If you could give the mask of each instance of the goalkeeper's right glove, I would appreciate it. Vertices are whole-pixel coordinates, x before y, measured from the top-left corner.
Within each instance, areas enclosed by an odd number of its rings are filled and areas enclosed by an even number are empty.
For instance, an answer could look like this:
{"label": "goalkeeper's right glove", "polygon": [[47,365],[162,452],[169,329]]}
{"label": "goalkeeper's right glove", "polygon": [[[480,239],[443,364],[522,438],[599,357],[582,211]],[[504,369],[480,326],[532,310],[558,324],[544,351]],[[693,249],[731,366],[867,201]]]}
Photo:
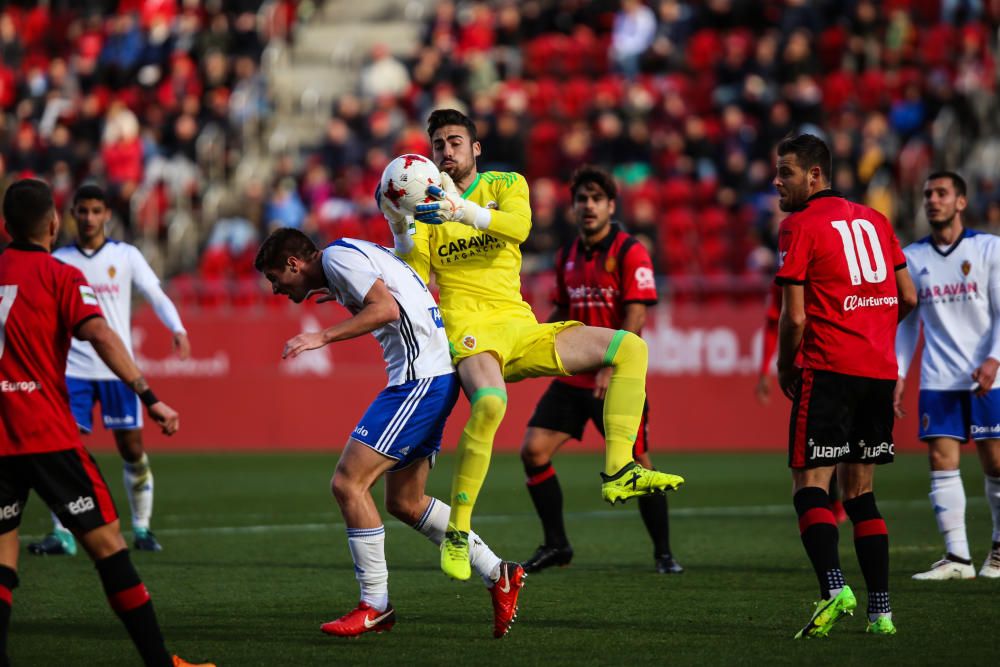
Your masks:
{"label": "goalkeeper's right glove", "polygon": [[411,237],[415,232],[414,218],[396,210],[387,198],[382,197],[380,184],[377,184],[375,194],[375,198],[380,210],[388,222],[394,238],[395,248],[399,254],[408,254],[415,246]]}

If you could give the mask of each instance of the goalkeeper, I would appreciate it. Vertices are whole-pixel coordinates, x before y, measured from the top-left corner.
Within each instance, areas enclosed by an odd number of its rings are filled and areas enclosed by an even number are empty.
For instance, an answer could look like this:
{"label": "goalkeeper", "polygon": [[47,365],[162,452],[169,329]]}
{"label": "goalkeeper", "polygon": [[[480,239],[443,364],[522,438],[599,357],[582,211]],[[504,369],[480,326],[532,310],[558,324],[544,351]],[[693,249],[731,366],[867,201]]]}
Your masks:
{"label": "goalkeeper", "polygon": [[427,282],[432,271],[440,291],[440,307],[454,362],[472,411],[459,441],[457,465],[452,484],[449,528],[441,548],[441,568],[447,575],[464,581],[471,574],[467,545],[473,508],[488,470],[495,433],[505,413],[507,398],[505,383],[532,377],[564,376],[611,366],[612,372],[603,409],[607,443],[601,496],[610,503],[677,488],[684,482],[681,477],[643,468],[633,461],[632,452],[645,400],[647,349],[643,340],[631,332],[586,326],[574,321],[539,324],[520,292],[521,244],[529,236],[531,217],[527,183],[522,175],[511,172],[477,172],[476,158],[481,152],[474,123],[458,110],[444,109],[432,112],[428,127],[433,159],[442,172],[442,189],[432,185],[427,191],[433,202],[417,205],[413,223],[384,196],[378,201],[392,228],[396,252]]}

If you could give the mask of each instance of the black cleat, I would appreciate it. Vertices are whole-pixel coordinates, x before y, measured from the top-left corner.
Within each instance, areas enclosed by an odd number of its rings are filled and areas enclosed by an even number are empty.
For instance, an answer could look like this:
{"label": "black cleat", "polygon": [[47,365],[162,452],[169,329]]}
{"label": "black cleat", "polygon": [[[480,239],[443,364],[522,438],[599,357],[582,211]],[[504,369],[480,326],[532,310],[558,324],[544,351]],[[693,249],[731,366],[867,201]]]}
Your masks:
{"label": "black cleat", "polygon": [[141,551],[157,552],[162,551],[162,547],[157,540],[153,532],[147,529],[134,529],[134,549]]}
{"label": "black cleat", "polygon": [[680,574],[684,572],[684,568],[673,558],[671,554],[667,553],[656,557],[655,560],[656,571],[661,574]]}
{"label": "black cleat", "polygon": [[539,546],[535,553],[526,561],[522,565],[526,573],[536,573],[550,567],[557,566],[564,567],[570,564],[573,556],[573,549],[569,544],[559,547],[554,547],[546,545]]}

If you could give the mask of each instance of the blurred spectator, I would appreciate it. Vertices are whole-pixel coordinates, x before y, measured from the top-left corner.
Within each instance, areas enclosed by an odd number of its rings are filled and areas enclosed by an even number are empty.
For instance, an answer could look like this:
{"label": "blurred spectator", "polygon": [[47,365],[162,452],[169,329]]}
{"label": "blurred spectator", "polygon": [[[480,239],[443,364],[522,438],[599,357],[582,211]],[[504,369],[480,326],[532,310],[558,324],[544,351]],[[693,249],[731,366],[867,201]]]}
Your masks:
{"label": "blurred spectator", "polygon": [[360,91],[363,96],[373,98],[379,98],[384,96],[395,97],[400,96],[408,90],[410,83],[410,76],[405,66],[393,57],[388,47],[382,43],[373,47],[369,63],[363,67],[360,76]]}
{"label": "blurred spectator", "polygon": [[306,218],[306,209],[298,193],[294,179],[286,178],[275,183],[265,209],[265,219],[268,232],[279,227],[290,227],[301,229]]}
{"label": "blurred spectator", "polygon": [[639,0],[622,0],[621,10],[615,15],[609,56],[614,66],[628,78],[632,78],[638,75],[641,55],[650,47],[656,36],[656,17],[652,10]]}

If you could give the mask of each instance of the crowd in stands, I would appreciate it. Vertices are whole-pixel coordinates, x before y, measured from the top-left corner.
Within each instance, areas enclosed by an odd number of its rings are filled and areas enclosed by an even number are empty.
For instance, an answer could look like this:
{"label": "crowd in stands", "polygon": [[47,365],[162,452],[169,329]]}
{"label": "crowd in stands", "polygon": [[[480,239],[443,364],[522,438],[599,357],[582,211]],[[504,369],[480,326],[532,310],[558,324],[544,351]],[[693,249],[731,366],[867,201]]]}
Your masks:
{"label": "crowd in stands", "polygon": [[[651,249],[659,272],[680,283],[690,275],[738,282],[774,271],[774,234],[780,219],[772,186],[774,144],[790,132],[810,131],[826,138],[834,151],[833,187],[887,214],[905,241],[923,233],[919,203],[922,179],[931,168],[959,169],[971,183],[969,216],[977,225],[1000,232],[1000,107],[997,103],[1000,0],[528,0],[442,1],[430,4],[417,50],[402,59],[378,45],[362,68],[356,92],[336,98],[326,127],[317,127],[315,142],[296,153],[277,156],[269,183],[254,182],[202,223],[200,271],[211,278],[246,269],[256,240],[274,225],[296,226],[322,238],[359,235],[388,243],[388,233],[370,197],[383,166],[400,152],[429,153],[424,121],[433,108],[458,107],[475,119],[483,147],[480,169],[515,170],[528,176],[532,194],[534,230],[523,248],[527,273],[550,269],[554,249],[574,235],[568,219],[567,177],[583,161],[607,166],[620,182],[620,220]],[[275,24],[292,25],[298,2],[263,3],[283,21],[263,21],[260,1],[123,0],[116,2],[55,2],[31,10],[9,2],[0,16],[0,142],[4,178],[31,172],[50,179],[62,198],[82,179],[94,179],[109,186],[127,233],[169,241],[171,197],[176,190],[202,195],[206,186],[205,137],[222,136],[227,147],[219,173],[226,178],[239,160],[243,127],[270,110],[258,62]]]}

